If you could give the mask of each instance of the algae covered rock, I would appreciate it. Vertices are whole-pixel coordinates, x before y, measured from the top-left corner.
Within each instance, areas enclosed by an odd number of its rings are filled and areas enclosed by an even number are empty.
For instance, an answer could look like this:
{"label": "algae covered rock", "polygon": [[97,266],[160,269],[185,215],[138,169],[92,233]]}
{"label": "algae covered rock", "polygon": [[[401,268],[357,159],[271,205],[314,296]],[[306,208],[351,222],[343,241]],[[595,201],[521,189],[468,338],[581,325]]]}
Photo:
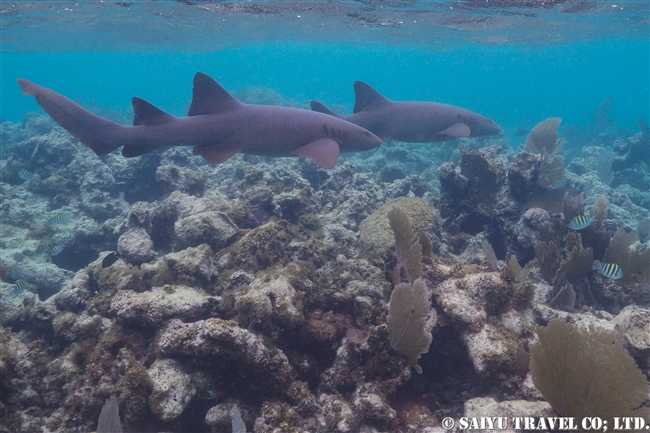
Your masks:
{"label": "algae covered rock", "polygon": [[302,306],[296,291],[292,286],[287,278],[282,275],[267,281],[259,279],[254,280],[250,285],[248,292],[237,299],[235,307],[244,323],[262,324],[270,320],[274,325],[287,329],[292,329],[301,325],[304,321]]}
{"label": "algae covered rock", "polygon": [[0,324],[3,326],[11,326],[13,322],[19,319],[25,302],[33,303],[36,299],[37,295],[28,290],[18,295],[13,295],[14,285],[2,282],[0,282],[0,293],[2,296],[3,300],[0,304]]}
{"label": "algae covered rock", "polygon": [[544,417],[552,417],[554,413],[550,405],[545,402],[534,402],[522,400],[505,401],[499,402],[491,397],[478,397],[466,401],[464,405],[464,417],[470,420],[493,420],[493,425],[486,424],[483,426],[479,425],[480,428],[467,430],[473,432],[493,433],[500,432],[513,433],[522,429],[515,429],[514,417],[520,418],[525,417],[537,419]]}
{"label": "algae covered rock", "polygon": [[178,252],[167,254],[153,264],[143,266],[143,269],[155,273],[153,279],[154,285],[175,284],[183,284],[193,286],[205,286],[218,276],[218,273],[212,250],[207,244],[203,244],[197,247],[191,247]]}
{"label": "algae covered rock", "polygon": [[124,233],[118,240],[118,253],[128,262],[135,265],[139,265],[150,261],[154,259],[156,255],[153,242],[144,228],[133,228]]}
{"label": "algae covered rock", "polygon": [[175,222],[174,227],[175,249],[180,250],[189,247],[195,247],[204,243],[209,245],[214,251],[218,251],[228,245],[233,238],[238,234],[238,228],[225,213],[218,211],[208,211],[190,215]]}
{"label": "algae covered rock", "polygon": [[507,371],[510,366],[514,364],[517,346],[513,339],[510,338],[493,325],[486,323],[478,333],[466,333],[462,337],[475,370],[480,376],[495,376],[497,373]]}
{"label": "algae covered rock", "polygon": [[153,390],[149,397],[149,405],[151,410],[157,418],[163,421],[170,421],[178,418],[189,404],[192,398],[196,394],[196,390],[191,383],[191,376],[183,371],[181,365],[177,361],[170,359],[159,359],[154,362],[149,369],[148,373],[153,385]]}
{"label": "algae covered rock", "polygon": [[650,310],[635,305],[631,305],[624,308],[615,318],[616,327],[622,338],[625,347],[629,352],[637,361],[642,368],[650,368]]}
{"label": "algae covered rock", "polygon": [[388,216],[388,212],[394,208],[400,208],[409,218],[415,229],[421,229],[427,233],[432,232],[435,227],[438,215],[436,210],[431,203],[425,200],[417,198],[411,198],[403,197],[387,203],[383,205],[369,216],[364,222],[361,229],[360,239],[363,252],[369,257],[374,258],[378,258],[382,256],[388,248],[392,247],[395,243],[395,239],[393,231],[390,227]]}
{"label": "algae covered rock", "polygon": [[171,318],[178,318],[189,320],[204,317],[215,310],[219,302],[219,298],[207,295],[199,289],[185,286],[174,286],[168,285],[164,287],[156,287],[149,291],[138,293],[131,291],[120,291],[116,294],[111,303],[111,309],[116,312],[118,321],[127,324],[145,326],[156,326]]}
{"label": "algae covered rock", "polygon": [[280,350],[267,344],[263,338],[241,328],[235,322],[212,318],[191,323],[184,323],[178,319],[171,319],[159,332],[156,344],[156,351],[162,355],[169,356],[178,355],[191,356],[197,364],[203,364],[232,371],[238,377],[246,378],[246,384],[256,391],[266,394],[278,394],[286,392],[293,379],[293,370],[286,355]]}

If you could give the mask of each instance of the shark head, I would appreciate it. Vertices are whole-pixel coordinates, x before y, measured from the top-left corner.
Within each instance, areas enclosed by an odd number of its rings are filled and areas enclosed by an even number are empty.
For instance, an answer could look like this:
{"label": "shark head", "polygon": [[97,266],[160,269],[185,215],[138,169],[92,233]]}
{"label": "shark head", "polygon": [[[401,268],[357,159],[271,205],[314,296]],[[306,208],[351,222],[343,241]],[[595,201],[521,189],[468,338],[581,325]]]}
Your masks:
{"label": "shark head", "polygon": [[327,120],[323,125],[327,137],[333,139],[339,144],[341,152],[363,152],[371,150],[379,146],[383,141],[373,133],[362,127],[342,119],[331,116],[327,116]]}
{"label": "shark head", "polygon": [[359,127],[357,131],[356,127],[352,132],[348,134],[346,146],[346,151],[355,152],[365,152],[377,148],[383,141],[374,134],[363,128]]}
{"label": "shark head", "polygon": [[471,132],[470,137],[477,137],[491,135],[496,134],[501,131],[501,128],[494,122],[486,117],[473,113],[474,114],[463,121],[470,127]]}

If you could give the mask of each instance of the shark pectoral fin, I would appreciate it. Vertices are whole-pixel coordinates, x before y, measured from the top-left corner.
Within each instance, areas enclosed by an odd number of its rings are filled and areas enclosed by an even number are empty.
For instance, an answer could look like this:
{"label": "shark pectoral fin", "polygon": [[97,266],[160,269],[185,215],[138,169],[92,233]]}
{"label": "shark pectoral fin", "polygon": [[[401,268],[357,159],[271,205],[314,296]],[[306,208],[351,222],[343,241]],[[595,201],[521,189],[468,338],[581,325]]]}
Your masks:
{"label": "shark pectoral fin", "polygon": [[220,148],[214,145],[207,145],[205,146],[195,146],[193,150],[193,154],[201,155],[204,159],[210,163],[215,164],[219,164],[227,160],[234,155],[242,149],[236,148]]}
{"label": "shark pectoral fin", "polygon": [[436,134],[439,135],[447,135],[459,138],[462,137],[468,137],[471,132],[470,128],[464,123],[457,123]]}
{"label": "shark pectoral fin", "polygon": [[307,157],[311,159],[320,167],[326,169],[330,168],[335,165],[338,160],[340,151],[338,143],[334,140],[329,138],[320,138],[308,144],[298,148],[291,152],[294,155]]}

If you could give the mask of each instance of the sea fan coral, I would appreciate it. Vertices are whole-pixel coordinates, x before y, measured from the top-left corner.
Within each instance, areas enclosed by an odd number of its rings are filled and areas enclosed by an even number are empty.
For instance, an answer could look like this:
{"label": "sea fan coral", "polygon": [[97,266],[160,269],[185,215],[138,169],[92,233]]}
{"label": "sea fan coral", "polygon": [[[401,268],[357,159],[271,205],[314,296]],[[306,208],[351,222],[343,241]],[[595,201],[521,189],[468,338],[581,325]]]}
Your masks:
{"label": "sea fan coral", "polygon": [[399,208],[395,207],[388,212],[388,217],[390,224],[395,236],[395,246],[398,263],[395,272],[395,283],[399,282],[399,275],[401,267],[404,267],[408,278],[411,283],[420,277],[422,270],[422,246],[418,239],[418,235],[414,232],[410,221],[407,215]]}
{"label": "sea fan coral", "polygon": [[561,416],[574,417],[578,425],[584,416],[599,417],[610,425],[614,425],[613,417],[636,416],[648,416],[640,410],[636,410],[646,398],[649,385],[641,371],[637,368],[634,361],[624,350],[620,339],[616,333],[592,326],[588,329],[580,329],[555,318],[546,328],[537,327],[538,342],[531,346],[531,354],[530,371],[536,388]]}
{"label": "sea fan coral", "polygon": [[392,349],[405,356],[411,366],[415,368],[417,372],[421,374],[422,370],[417,361],[422,353],[427,353],[432,340],[431,332],[427,329],[427,320],[430,314],[430,306],[428,292],[425,281],[421,279],[416,279],[413,284],[403,283],[396,286],[391,295],[388,321],[389,333],[389,344]]}
{"label": "sea fan coral", "polygon": [[526,144],[527,148],[534,152],[544,154],[551,155],[556,154],[563,142],[563,140],[558,140],[558,128],[562,118],[549,118],[535,126],[528,135],[526,139]]}

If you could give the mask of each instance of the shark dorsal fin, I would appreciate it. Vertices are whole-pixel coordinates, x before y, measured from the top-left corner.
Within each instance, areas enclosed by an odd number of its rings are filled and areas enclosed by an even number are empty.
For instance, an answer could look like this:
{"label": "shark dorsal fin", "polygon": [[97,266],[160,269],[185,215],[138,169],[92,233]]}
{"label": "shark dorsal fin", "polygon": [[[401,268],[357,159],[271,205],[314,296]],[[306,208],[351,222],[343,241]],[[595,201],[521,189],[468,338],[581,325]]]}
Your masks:
{"label": "shark dorsal fin", "polygon": [[201,115],[228,111],[241,104],[213,79],[205,74],[199,72],[195,74],[193,82],[193,96],[191,105],[187,116]]}
{"label": "shark dorsal fin", "polygon": [[353,111],[355,114],[361,111],[378,107],[391,102],[383,96],[369,85],[360,81],[354,81],[355,105]]}
{"label": "shark dorsal fin", "polygon": [[317,101],[311,101],[310,106],[312,111],[327,114],[335,117],[339,117],[340,118],[341,116],[331,110],[321,103]]}
{"label": "shark dorsal fin", "polygon": [[132,104],[134,112],[133,126],[144,125],[159,125],[167,123],[173,120],[174,116],[171,115],[156,107],[152,104],[138,97],[132,97]]}

